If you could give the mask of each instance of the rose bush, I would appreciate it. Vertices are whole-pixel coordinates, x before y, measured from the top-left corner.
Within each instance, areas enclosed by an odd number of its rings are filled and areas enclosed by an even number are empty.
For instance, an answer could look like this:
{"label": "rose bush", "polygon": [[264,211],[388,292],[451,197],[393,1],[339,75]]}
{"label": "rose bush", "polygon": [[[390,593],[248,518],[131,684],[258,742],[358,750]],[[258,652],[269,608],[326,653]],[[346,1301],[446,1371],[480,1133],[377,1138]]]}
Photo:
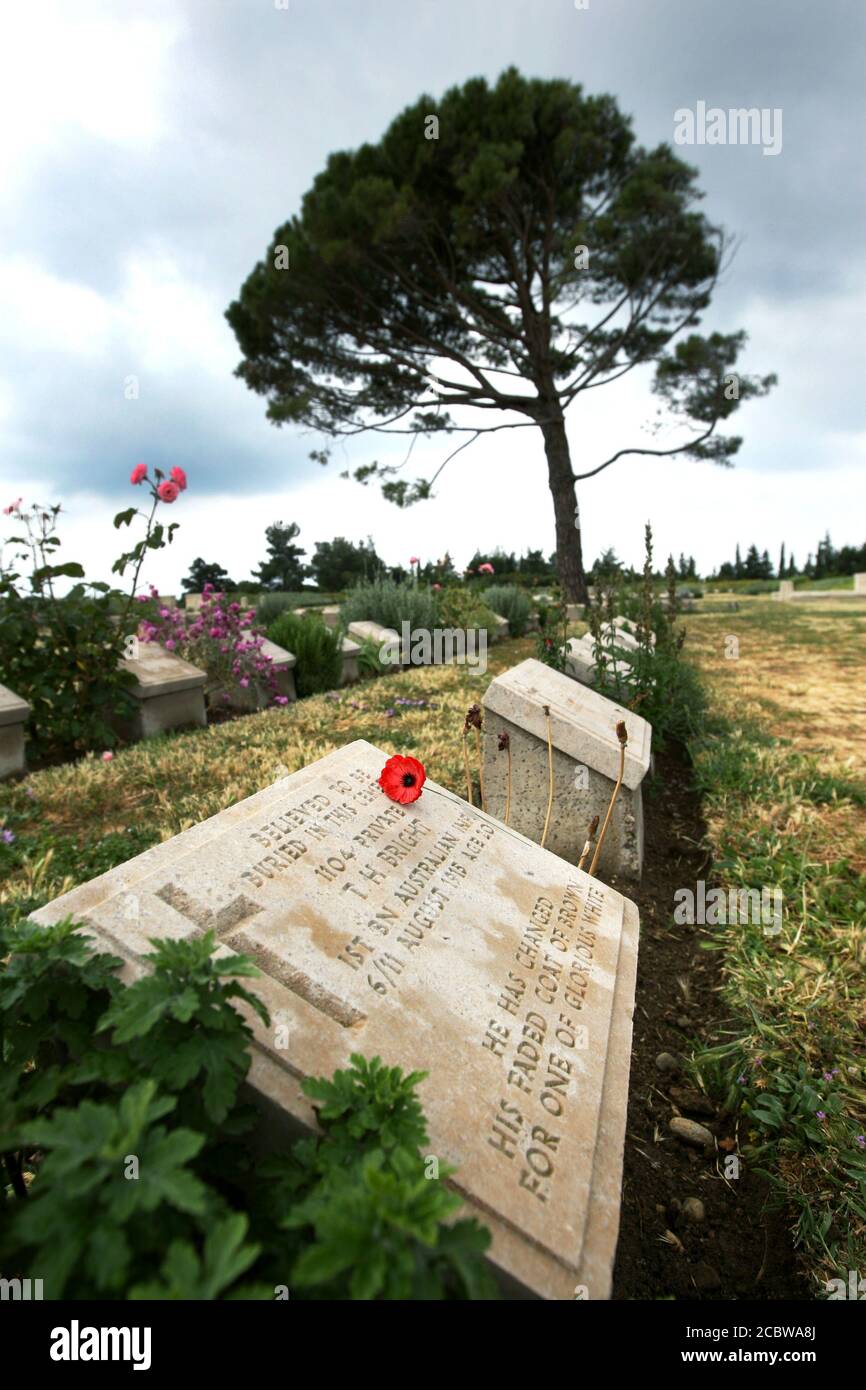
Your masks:
{"label": "rose bush", "polygon": [[253,628],[256,613],[206,584],[200,609],[194,612],[159,605],[157,591],[151,586],[150,597],[156,606],[139,622],[138,635],[143,642],[156,642],[205,671],[208,677],[205,692],[210,709],[228,706],[232,701],[232,690],[251,690],[276,705],[285,705],[289,701],[279,690],[272,660],[262,652],[264,636]]}

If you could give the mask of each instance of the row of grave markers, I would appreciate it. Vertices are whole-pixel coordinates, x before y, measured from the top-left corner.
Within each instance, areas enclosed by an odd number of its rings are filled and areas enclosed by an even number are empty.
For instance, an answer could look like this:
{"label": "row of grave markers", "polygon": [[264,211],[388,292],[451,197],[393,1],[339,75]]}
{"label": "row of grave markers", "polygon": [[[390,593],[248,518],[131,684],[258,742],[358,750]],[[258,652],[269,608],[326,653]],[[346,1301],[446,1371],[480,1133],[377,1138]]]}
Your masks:
{"label": "row of grave markers", "polygon": [[[641,781],[649,765],[651,730],[646,721],[538,661],[529,660],[493,679],[483,699],[485,811],[430,780],[410,806],[389,800],[377,782],[388,754],[362,740],[349,744],[34,912],[32,920],[48,925],[71,913],[104,949],[120,954],[127,982],[141,975],[152,937],[181,938],[215,928],[220,954],[241,950],[255,958],[263,974],[254,983],[272,1016],[269,1028],[247,1010],[254,1037],[249,1078],[271,1144],[315,1127],[315,1114],[300,1087],[304,1077],[332,1074],[357,1052],[428,1075],[418,1089],[429,1123],[430,1155],[457,1168],[451,1183],[492,1235],[490,1259],[507,1294],[548,1299],[608,1298],[617,1239],[638,942],[638,909],[618,891],[576,867],[588,819],[606,809],[620,763],[616,724],[624,720],[628,735],[624,786],[599,871],[603,877],[638,878],[642,843]],[[499,734],[509,734],[511,774],[510,824],[504,823],[505,765]],[[550,825],[546,849],[539,845],[543,824]],[[550,765],[555,793],[548,812]]]}

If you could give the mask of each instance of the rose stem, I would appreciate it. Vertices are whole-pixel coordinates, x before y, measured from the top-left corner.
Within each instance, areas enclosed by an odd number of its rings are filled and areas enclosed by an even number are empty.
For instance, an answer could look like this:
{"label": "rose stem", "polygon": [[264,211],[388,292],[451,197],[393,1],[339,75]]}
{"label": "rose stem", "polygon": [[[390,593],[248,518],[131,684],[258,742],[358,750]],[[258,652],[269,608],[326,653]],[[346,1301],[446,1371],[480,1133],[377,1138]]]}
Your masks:
{"label": "rose stem", "polygon": [[620,744],[620,762],[618,776],[589,870],[590,875],[594,875],[608,827],[623,779],[625,754],[627,742],[627,732],[624,722],[620,721],[616,727],[617,736]]}
{"label": "rose stem", "polygon": [[465,771],[467,788],[467,798],[470,806],[474,806],[473,798],[467,745],[466,732],[464,728],[463,739],[463,747]]}
{"label": "rose stem", "polygon": [[596,814],[592,819],[588,827],[586,840],[577,866],[579,870],[583,869],[586,860],[592,847],[592,842],[598,828],[599,818]]}
{"label": "rose stem", "polygon": [[547,809],[541,841],[541,847],[545,846],[552,809],[554,793],[553,758],[551,726],[549,706],[545,705],[544,710],[547,726],[548,760],[549,782]]}

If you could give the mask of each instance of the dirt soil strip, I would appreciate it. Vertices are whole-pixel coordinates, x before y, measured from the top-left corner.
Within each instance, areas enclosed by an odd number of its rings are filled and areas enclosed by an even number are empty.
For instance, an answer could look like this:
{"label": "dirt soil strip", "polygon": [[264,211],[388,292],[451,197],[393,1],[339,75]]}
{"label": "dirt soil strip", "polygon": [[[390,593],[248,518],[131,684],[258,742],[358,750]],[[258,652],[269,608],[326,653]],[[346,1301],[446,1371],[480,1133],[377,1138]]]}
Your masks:
{"label": "dirt soil strip", "polygon": [[[735,1118],[721,1115],[683,1073],[660,1070],[655,1059],[665,1052],[681,1060],[699,1046],[720,1042],[729,1017],[720,994],[722,954],[699,948],[712,929],[674,924],[675,890],[710,880],[711,869],[704,849],[700,799],[692,787],[689,767],[683,758],[664,753],[657,758],[652,797],[645,797],[646,836],[643,879],[638,893],[616,884],[639,904],[641,927],[620,1232],[612,1297],[621,1300],[814,1299],[814,1293],[797,1269],[783,1212],[768,1210],[769,1186],[741,1160],[738,1180],[724,1179],[726,1148],[736,1137]],[[694,1149],[670,1133],[669,1122],[676,1114],[700,1123],[716,1137],[712,1150]],[[704,1220],[695,1220],[682,1209],[688,1198],[698,1198],[704,1209]]]}

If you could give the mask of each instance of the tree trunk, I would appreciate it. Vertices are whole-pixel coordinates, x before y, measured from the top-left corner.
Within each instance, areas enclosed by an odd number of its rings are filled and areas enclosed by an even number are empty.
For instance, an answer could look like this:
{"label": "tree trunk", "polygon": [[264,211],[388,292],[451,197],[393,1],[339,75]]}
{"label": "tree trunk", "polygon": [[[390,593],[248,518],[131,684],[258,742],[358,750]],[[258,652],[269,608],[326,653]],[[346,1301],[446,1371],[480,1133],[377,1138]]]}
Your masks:
{"label": "tree trunk", "polygon": [[564,421],[561,417],[541,424],[548,466],[549,484],[554,504],[557,563],[564,596],[568,602],[586,603],[588,599],[586,579],[583,566],[581,536],[572,468]]}

